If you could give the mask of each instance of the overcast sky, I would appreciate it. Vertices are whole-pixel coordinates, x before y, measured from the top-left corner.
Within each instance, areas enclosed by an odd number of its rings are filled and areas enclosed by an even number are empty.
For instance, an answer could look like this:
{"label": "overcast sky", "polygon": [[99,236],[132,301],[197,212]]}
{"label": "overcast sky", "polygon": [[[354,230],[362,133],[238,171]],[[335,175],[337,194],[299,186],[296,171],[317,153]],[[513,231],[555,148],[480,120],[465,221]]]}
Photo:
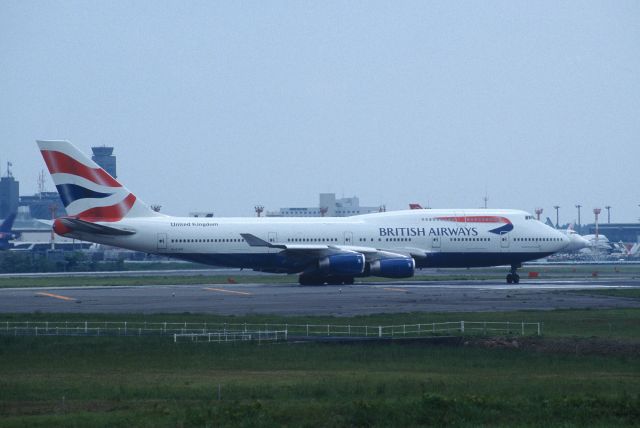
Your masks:
{"label": "overcast sky", "polygon": [[35,139],[68,139],[87,153],[92,145],[115,145],[119,179],[143,201],[161,204],[166,214],[184,215],[193,210],[214,210],[217,216],[252,215],[255,203],[272,210],[287,206],[316,206],[320,191],[359,197],[362,205],[386,204],[387,209],[405,209],[411,201],[437,208],[480,208],[486,191],[489,207],[533,210],[540,206],[555,221],[554,205],[560,205],[560,222],[577,219],[576,203],[583,204],[582,223],[593,220],[592,207],[611,205],[612,221],[638,221],[640,206],[640,1],[565,2],[545,1],[227,1],[3,1],[0,5],[0,157],[3,176],[9,159],[23,195],[35,193],[38,172],[45,166],[36,147]]}

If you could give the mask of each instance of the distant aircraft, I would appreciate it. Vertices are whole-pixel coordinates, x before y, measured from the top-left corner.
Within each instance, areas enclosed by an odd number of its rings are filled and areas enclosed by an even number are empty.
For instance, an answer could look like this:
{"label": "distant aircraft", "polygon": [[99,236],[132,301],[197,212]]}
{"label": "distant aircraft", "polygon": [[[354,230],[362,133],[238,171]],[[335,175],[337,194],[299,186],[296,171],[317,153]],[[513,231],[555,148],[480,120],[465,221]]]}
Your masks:
{"label": "distant aircraft", "polygon": [[573,229],[573,225],[571,225],[565,230],[559,230],[563,233],[569,238],[569,242],[567,246],[561,251],[566,252],[576,252],[582,250],[583,248],[587,248],[591,245],[590,241],[583,236],[579,234]]}
{"label": "distant aircraft", "polygon": [[601,234],[596,235],[595,234],[583,235],[583,238],[589,242],[588,247],[593,251],[600,253],[608,253],[613,252],[614,246],[605,235]]}
{"label": "distant aircraft", "polygon": [[12,233],[12,228],[16,217],[16,213],[13,213],[6,217],[0,226],[0,250],[4,250],[8,249],[12,247],[12,244],[8,241],[12,240],[17,239],[19,235],[15,233]]}
{"label": "distant aircraft", "polygon": [[390,278],[413,277],[416,268],[445,267],[464,267],[510,265],[511,269],[506,278],[508,283],[519,283],[517,271],[523,262],[547,256],[564,248],[570,242],[565,235],[541,223],[528,213],[517,210],[458,209],[448,210],[409,210],[366,214],[349,217],[287,218],[254,217],[248,218],[208,218],[172,217],[154,211],[68,141],[37,141],[68,215],[54,220],[53,231],[62,236],[213,265],[253,269],[259,271],[279,273],[299,273],[300,285],[352,284],[355,277],[376,276]]}
{"label": "distant aircraft", "polygon": [[411,210],[419,209],[423,209],[423,207],[418,203],[410,203],[409,206]]}

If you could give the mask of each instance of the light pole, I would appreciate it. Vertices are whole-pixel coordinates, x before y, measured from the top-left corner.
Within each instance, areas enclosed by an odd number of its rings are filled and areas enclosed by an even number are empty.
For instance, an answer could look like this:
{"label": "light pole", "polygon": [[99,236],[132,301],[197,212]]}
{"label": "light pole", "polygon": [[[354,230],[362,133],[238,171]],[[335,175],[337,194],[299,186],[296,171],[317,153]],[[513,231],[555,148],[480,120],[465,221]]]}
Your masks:
{"label": "light pole", "polygon": [[537,208],[536,207],[535,212],[537,216],[537,220],[540,221],[540,217],[543,212],[543,209],[541,208]]}
{"label": "light pole", "polygon": [[580,212],[582,205],[580,204],[576,204],[575,207],[577,208],[578,212],[578,227],[580,230],[581,224],[581,219]]}
{"label": "light pole", "polygon": [[560,206],[557,205],[553,207],[556,211],[556,227],[558,230],[559,226],[559,210]]}
{"label": "light pole", "polygon": [[609,205],[605,206],[605,208],[607,211],[607,220],[608,220],[607,222],[609,225],[610,221],[610,212],[611,206],[607,206]]}
{"label": "light pole", "polygon": [[595,216],[595,232],[596,250],[598,246],[599,233],[598,220],[598,219],[600,212],[601,214],[601,209],[599,208],[595,208],[594,207],[593,212]]}

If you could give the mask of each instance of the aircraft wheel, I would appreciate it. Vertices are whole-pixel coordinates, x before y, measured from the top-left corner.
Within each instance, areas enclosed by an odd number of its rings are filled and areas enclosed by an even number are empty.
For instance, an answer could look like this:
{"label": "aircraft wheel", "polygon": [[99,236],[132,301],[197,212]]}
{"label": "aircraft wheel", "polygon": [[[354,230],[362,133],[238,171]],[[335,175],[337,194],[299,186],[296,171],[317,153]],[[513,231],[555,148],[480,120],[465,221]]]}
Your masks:
{"label": "aircraft wheel", "polygon": [[513,274],[509,273],[506,277],[506,281],[508,284],[512,284],[514,282],[514,278]]}
{"label": "aircraft wheel", "polygon": [[514,274],[513,277],[513,282],[514,284],[518,284],[520,280],[520,278],[518,274]]}

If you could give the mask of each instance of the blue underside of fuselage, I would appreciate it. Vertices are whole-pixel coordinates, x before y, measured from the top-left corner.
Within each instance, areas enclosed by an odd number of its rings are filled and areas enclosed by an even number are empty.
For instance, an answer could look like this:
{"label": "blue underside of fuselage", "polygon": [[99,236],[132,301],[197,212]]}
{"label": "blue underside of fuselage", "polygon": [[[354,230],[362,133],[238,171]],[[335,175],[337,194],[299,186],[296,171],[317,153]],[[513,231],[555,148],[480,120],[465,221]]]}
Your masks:
{"label": "blue underside of fuselage", "polygon": [[[187,253],[180,254],[170,253],[160,254],[166,256],[209,265],[250,269],[267,272],[297,273],[313,267],[316,258],[302,257],[298,258],[286,257],[278,253],[218,254]],[[529,252],[490,253],[484,252],[473,253],[469,252],[461,253],[443,252],[429,254],[427,258],[416,259],[416,268],[443,268],[448,267],[455,268],[482,267],[506,265],[518,265],[524,262],[545,257],[553,253]]]}

